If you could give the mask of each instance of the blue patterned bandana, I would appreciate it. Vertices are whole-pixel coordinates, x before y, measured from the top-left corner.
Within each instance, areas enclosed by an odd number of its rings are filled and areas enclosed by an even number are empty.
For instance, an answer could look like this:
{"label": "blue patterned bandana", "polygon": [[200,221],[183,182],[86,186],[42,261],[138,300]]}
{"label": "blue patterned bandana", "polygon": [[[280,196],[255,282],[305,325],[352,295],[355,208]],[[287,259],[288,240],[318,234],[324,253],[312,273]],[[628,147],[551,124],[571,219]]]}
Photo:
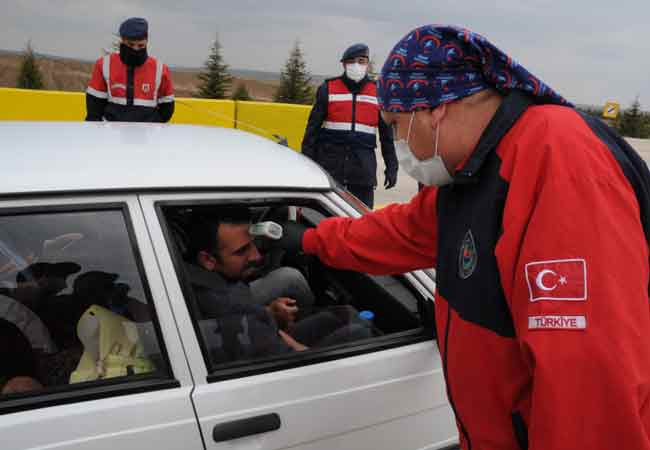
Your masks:
{"label": "blue patterned bandana", "polygon": [[389,112],[408,112],[420,109],[434,108],[440,104],[457,100],[489,88],[494,88],[503,93],[516,88],[537,97],[537,103],[550,103],[571,106],[564,98],[480,35],[465,29],[449,26],[427,25],[418,28],[409,33],[397,43],[387,58],[377,82],[377,91],[380,104],[382,109]]}

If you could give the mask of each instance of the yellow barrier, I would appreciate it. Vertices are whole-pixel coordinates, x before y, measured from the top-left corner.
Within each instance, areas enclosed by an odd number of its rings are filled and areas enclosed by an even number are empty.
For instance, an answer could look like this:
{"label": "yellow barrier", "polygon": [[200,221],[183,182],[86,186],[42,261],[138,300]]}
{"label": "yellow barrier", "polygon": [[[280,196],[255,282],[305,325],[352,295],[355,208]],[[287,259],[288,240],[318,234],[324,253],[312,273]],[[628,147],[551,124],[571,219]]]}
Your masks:
{"label": "yellow barrier", "polygon": [[230,100],[220,100],[189,98],[175,98],[175,109],[170,123],[205,125],[210,125],[231,128],[235,128],[236,105],[234,101]]}
{"label": "yellow barrier", "polygon": [[[86,114],[85,99],[85,93],[5,88],[0,88],[0,120],[66,121],[77,121],[84,120]],[[177,98],[174,112],[171,122],[175,123],[210,125],[233,128],[235,116],[235,102],[230,100],[216,100],[185,98]]]}
{"label": "yellow barrier", "polygon": [[[170,123],[209,125],[242,129],[272,139],[274,134],[287,138],[289,146],[299,151],[303,137],[311,106],[273,103],[187,98],[176,98],[175,111]],[[67,121],[80,121],[85,119],[85,93],[4,88],[0,88],[0,120]]]}
{"label": "yellow barrier", "polygon": [[19,89],[9,88],[0,88],[0,120],[22,120],[45,121],[77,121],[84,120],[86,114],[84,93]]}
{"label": "yellow barrier", "polygon": [[289,146],[295,150],[299,150],[301,145],[311,106],[256,102],[241,101],[237,101],[236,114],[237,128],[244,130],[270,138],[275,134],[282,136],[288,139]]}

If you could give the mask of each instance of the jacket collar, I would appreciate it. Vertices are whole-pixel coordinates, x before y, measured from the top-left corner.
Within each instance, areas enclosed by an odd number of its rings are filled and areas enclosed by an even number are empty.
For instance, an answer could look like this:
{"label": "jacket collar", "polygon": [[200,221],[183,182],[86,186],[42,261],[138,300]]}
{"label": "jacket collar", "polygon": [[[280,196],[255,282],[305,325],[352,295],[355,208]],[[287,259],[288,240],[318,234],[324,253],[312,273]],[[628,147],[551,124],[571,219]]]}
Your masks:
{"label": "jacket collar", "polygon": [[507,133],[519,118],[534,101],[524,92],[517,90],[511,90],[503,99],[503,101],[481,136],[477,145],[471,155],[457,172],[454,177],[454,184],[461,184],[475,182],[477,173],[490,153],[496,148],[501,140]]}
{"label": "jacket collar", "polygon": [[216,272],[212,272],[204,269],[195,264],[185,262],[184,267],[191,284],[205,288],[212,289],[217,289],[227,285],[228,283],[226,279],[220,274]]}
{"label": "jacket collar", "polygon": [[358,82],[356,82],[347,77],[348,76],[344,73],[341,77],[343,82],[350,91],[352,93],[356,93],[360,92],[363,87],[370,81],[368,74],[362,79]]}

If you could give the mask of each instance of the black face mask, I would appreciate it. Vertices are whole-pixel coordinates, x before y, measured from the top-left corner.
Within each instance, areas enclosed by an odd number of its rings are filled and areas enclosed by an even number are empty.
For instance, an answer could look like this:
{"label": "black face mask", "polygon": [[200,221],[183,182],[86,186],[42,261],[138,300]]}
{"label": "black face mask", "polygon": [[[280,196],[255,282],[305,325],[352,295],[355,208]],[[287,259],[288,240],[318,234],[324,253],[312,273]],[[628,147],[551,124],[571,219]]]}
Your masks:
{"label": "black face mask", "polygon": [[145,63],[148,57],[146,47],[139,50],[135,50],[131,48],[125,44],[120,44],[120,58],[123,63],[129,66],[140,66]]}

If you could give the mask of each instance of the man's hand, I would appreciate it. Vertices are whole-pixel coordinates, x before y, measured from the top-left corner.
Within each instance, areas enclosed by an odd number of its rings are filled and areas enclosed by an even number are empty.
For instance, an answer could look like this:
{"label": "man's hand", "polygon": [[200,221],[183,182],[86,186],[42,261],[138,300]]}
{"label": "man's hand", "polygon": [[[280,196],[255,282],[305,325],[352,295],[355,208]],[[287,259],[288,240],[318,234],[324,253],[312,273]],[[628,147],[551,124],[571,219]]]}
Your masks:
{"label": "man's hand", "polygon": [[308,349],[308,347],[304,345],[297,341],[287,333],[281,330],[278,331],[278,332],[280,336],[286,344],[290,346],[293,350],[298,351],[303,351]]}
{"label": "man's hand", "polygon": [[286,329],[289,325],[295,321],[295,318],[299,308],[295,306],[296,302],[295,300],[287,297],[280,297],[270,303],[267,307],[268,312],[273,316],[280,329]]}
{"label": "man's hand", "polygon": [[397,171],[395,170],[386,170],[385,173],[385,177],[384,188],[386,189],[390,189],[396,185],[397,181]]}

